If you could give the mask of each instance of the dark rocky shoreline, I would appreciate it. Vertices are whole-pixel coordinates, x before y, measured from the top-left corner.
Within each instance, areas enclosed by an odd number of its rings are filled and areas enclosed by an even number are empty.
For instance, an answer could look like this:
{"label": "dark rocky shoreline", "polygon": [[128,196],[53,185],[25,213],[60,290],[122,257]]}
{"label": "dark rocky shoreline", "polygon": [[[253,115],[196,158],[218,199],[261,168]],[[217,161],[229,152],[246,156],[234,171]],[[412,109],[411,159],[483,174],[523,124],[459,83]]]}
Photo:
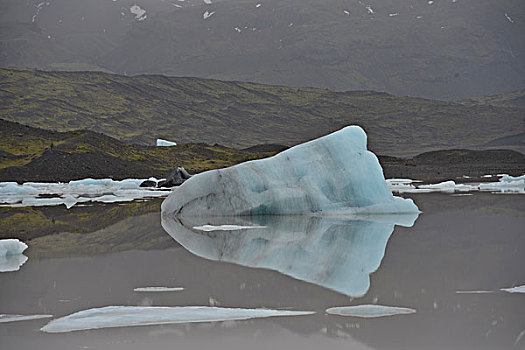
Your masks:
{"label": "dark rocky shoreline", "polygon": [[[525,155],[516,151],[506,150],[487,150],[483,151],[463,150],[441,150],[443,151],[426,152],[412,158],[399,158],[387,156],[378,156],[386,178],[408,178],[430,183],[451,180],[458,182],[494,181],[494,178],[482,177],[486,175],[507,174],[514,176],[525,174]],[[147,166],[142,166],[138,163],[126,162],[116,157],[111,157],[97,152],[76,154],[49,150],[36,160],[24,166],[18,167],[11,167],[0,170],[0,182],[14,181],[19,183],[32,181],[37,182],[67,182],[71,180],[86,178],[111,178],[117,180],[128,178],[147,178],[151,177],[164,178],[169,177],[170,171],[154,169]],[[214,163],[210,163],[210,168],[199,171],[190,170],[191,174],[216,168]],[[263,153],[253,158],[262,158],[274,153]]]}

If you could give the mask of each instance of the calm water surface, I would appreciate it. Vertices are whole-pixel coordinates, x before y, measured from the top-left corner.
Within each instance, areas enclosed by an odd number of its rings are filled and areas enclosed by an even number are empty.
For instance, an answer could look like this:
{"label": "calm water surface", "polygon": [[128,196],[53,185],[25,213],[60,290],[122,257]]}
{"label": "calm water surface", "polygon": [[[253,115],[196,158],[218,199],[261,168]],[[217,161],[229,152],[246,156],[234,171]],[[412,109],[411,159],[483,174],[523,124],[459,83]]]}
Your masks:
{"label": "calm water surface", "polygon": [[[286,219],[255,219],[250,222],[267,228],[225,232],[204,232],[192,229],[194,223],[163,223],[169,234],[162,228],[159,212],[129,218],[93,233],[77,234],[65,233],[29,241],[28,260],[18,272],[0,273],[0,314],[53,314],[56,318],[87,309],[112,305],[180,306],[193,305],[212,305],[241,308],[265,308],[316,311],[314,315],[222,322],[111,328],[51,334],[39,331],[50,319],[4,323],[0,323],[0,349],[13,349],[265,349],[269,348],[316,349],[525,349],[525,295],[502,292],[498,289],[525,284],[525,197],[521,195],[498,195],[477,193],[469,196],[426,194],[411,196],[423,211],[412,227],[395,226],[392,220]],[[346,317],[326,314],[327,307],[374,304],[412,308],[417,313],[379,318]],[[184,291],[159,293],[138,293],[133,288],[148,286],[184,287]],[[492,293],[467,293],[470,291],[492,291]],[[150,238],[159,244],[145,244]]]}

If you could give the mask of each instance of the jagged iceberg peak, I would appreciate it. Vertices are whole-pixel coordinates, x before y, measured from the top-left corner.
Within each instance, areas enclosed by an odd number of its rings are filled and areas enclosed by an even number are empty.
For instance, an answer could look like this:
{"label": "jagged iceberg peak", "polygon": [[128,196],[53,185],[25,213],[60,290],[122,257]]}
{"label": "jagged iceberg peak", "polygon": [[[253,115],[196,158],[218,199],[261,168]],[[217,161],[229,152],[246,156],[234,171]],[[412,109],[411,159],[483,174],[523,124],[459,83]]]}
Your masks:
{"label": "jagged iceberg peak", "polygon": [[359,126],[348,126],[329,135],[298,145],[269,158],[246,162],[229,168],[209,171],[196,175],[174,190],[162,204],[162,211],[164,216],[215,216],[260,215],[329,214],[375,214],[398,213],[417,213],[418,209],[411,200],[394,197],[386,184],[382,169],[376,156],[366,149],[367,135]]}

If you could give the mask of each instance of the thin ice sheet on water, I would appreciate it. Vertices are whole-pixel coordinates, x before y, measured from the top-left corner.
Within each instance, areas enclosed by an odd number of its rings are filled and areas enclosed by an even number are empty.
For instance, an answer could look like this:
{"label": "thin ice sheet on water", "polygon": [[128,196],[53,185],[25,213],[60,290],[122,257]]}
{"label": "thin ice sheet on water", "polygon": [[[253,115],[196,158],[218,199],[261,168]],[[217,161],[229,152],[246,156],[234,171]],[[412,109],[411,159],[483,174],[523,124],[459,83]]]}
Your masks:
{"label": "thin ice sheet on water", "polygon": [[53,315],[44,314],[28,315],[8,314],[0,314],[0,323],[4,323],[22,321],[40,319],[53,317]]}
{"label": "thin ice sheet on water", "polygon": [[407,314],[411,314],[416,312],[416,310],[411,308],[387,306],[371,304],[366,304],[364,305],[349,306],[339,307],[335,307],[327,309],[326,312],[329,314],[344,316],[356,317],[371,318]]}
{"label": "thin ice sheet on water", "polygon": [[140,287],[134,288],[135,293],[136,292],[167,292],[182,291],[185,289],[181,287],[174,287],[156,286],[152,286],[150,287]]}
{"label": "thin ice sheet on water", "polygon": [[214,231],[231,231],[247,229],[262,229],[267,227],[265,226],[252,225],[248,226],[234,225],[227,224],[225,225],[208,225],[194,226],[193,229],[207,232]]}
{"label": "thin ice sheet on water", "polygon": [[296,316],[307,315],[315,313],[311,311],[302,311],[259,309],[225,308],[202,306],[164,307],[118,306],[109,306],[105,307],[85,310],[63,317],[53,320],[45,326],[41,328],[41,331],[49,333],[58,333],[92,329],[119,327],[152,325],[186,323],[203,322],[212,322],[234,320],[242,320],[280,316]]}

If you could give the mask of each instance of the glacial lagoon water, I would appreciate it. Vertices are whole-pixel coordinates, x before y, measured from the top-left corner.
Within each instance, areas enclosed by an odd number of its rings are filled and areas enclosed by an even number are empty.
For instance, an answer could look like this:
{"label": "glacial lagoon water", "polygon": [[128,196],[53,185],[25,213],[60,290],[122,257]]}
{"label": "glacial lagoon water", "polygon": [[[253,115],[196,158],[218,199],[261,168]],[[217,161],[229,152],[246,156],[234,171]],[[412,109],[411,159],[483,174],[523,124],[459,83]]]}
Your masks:
{"label": "glacial lagoon water", "polygon": [[[467,196],[416,193],[409,195],[423,212],[410,227],[410,221],[388,218],[257,218],[233,222],[219,221],[162,223],[157,211],[125,218],[92,232],[66,232],[25,241],[30,246],[24,253],[28,258],[18,271],[0,273],[0,315],[50,315],[54,317],[0,323],[0,349],[265,349],[270,348],[311,349],[523,349],[525,345],[525,294],[500,290],[525,285],[525,197],[521,195],[474,193]],[[45,325],[79,313],[83,316],[102,315],[104,324],[115,322],[112,327],[50,333],[41,330]],[[184,310],[184,317],[221,320],[216,322],[165,322],[179,320],[175,314],[163,314],[164,324],[154,324],[157,311]],[[209,230],[226,224],[255,227],[238,230]],[[94,203],[101,221],[108,205]],[[253,309],[261,314],[276,315],[257,319]],[[207,230],[195,229],[206,224],[210,225]],[[148,325],[137,326],[143,317]]]}

